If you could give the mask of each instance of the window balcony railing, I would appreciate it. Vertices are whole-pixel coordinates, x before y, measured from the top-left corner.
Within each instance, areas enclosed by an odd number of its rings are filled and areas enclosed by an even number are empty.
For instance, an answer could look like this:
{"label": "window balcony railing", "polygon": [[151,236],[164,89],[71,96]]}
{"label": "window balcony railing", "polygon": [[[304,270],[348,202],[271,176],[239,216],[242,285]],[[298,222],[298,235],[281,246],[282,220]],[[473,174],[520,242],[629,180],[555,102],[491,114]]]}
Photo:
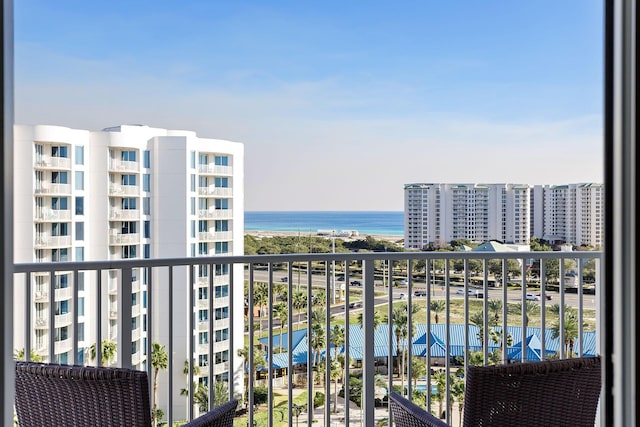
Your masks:
{"label": "window balcony railing", "polygon": [[[261,418],[270,426],[280,414],[292,424],[299,407],[310,408],[323,401],[313,412],[305,409],[299,417],[308,425],[347,425],[358,421],[371,426],[388,417],[385,389],[405,390],[417,403],[438,413],[439,400],[453,402],[453,409],[445,413],[448,423],[459,423],[457,390],[461,369],[472,363],[488,364],[595,355],[598,351],[602,252],[422,252],[358,253],[245,256],[217,256],[194,258],[16,264],[14,282],[21,295],[33,295],[34,277],[43,273],[70,272],[68,328],[69,338],[62,343],[54,341],[54,334],[45,334],[44,359],[76,362],[78,355],[104,340],[116,340],[116,357],[109,364],[147,370],[153,379],[149,357],[154,342],[164,345],[169,358],[168,370],[159,373],[159,403],[170,423],[196,417],[195,396],[189,395],[187,405],[179,390],[204,377],[209,385],[222,381],[229,394],[243,400],[249,425]],[[24,325],[14,336],[15,349],[38,350],[34,343],[43,341],[36,331],[58,322],[51,310],[36,320],[35,301],[22,301],[14,313],[14,325]],[[227,284],[229,295],[216,299],[214,285],[198,277],[198,271],[212,271],[226,265],[230,274],[220,276],[216,284]],[[136,317],[141,305],[132,305],[133,279],[144,277],[145,316]],[[256,387],[264,383],[269,403],[277,393],[284,396],[284,406],[258,404]],[[193,372],[200,356],[213,362],[218,357],[230,360],[200,371],[199,377]],[[75,311],[78,298],[77,275],[83,273],[83,316]],[[568,269],[576,271],[576,282],[569,285],[562,279]],[[101,294],[116,282],[111,305]],[[229,330],[227,339],[215,343],[216,331]],[[80,321],[86,321],[82,340],[77,336]],[[203,300],[197,298],[202,285],[209,287]],[[85,354],[84,363],[99,364],[101,356],[92,361]],[[207,344],[200,344],[201,334],[207,332]],[[182,373],[185,361],[189,362],[186,378]],[[54,293],[54,284],[40,291]],[[345,399],[359,402],[345,406]],[[325,397],[313,399],[317,392]],[[209,408],[214,399],[209,393]]]}
{"label": "window balcony railing", "polygon": [[212,164],[198,164],[198,172],[203,175],[211,175],[228,176],[232,176],[233,172],[233,168],[230,166],[224,166]]}
{"label": "window balcony railing", "polygon": [[111,159],[109,165],[109,170],[115,172],[139,172],[139,163],[137,162],[117,160],[118,159]]}

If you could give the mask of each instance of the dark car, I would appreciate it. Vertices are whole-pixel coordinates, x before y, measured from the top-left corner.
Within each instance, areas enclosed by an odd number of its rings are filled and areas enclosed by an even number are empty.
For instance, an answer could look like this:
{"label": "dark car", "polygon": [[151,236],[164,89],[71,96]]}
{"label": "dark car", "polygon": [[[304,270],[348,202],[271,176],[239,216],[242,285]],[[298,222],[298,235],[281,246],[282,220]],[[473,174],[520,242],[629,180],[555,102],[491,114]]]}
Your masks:
{"label": "dark car", "polygon": [[353,286],[362,286],[362,284],[360,280],[354,280],[349,283]]}
{"label": "dark car", "polygon": [[417,297],[426,297],[427,295],[427,291],[425,290],[415,290],[414,292],[414,296]]}
{"label": "dark car", "polygon": [[355,301],[357,302],[352,302],[349,304],[349,308],[361,308],[362,306],[362,302],[360,301]]}

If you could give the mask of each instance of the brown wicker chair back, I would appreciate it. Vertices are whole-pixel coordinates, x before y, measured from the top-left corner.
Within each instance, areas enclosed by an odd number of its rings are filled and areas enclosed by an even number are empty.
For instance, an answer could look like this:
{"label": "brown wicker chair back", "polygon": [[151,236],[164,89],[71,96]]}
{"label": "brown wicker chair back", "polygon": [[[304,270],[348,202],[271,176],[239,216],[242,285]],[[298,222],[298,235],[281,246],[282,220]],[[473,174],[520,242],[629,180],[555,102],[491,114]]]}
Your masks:
{"label": "brown wicker chair back", "polygon": [[[20,427],[117,426],[151,426],[151,412],[149,398],[148,377],[146,372],[119,368],[90,367],[46,364],[27,362],[16,362],[15,385],[15,404],[18,421]],[[187,427],[231,427],[238,401],[234,399],[217,407],[185,425]]]}
{"label": "brown wicker chair back", "polygon": [[15,377],[15,406],[20,427],[87,426],[151,426],[148,383],[146,372],[122,369],[42,364],[23,362],[17,362]]}
{"label": "brown wicker chair back", "polygon": [[[520,426],[535,427],[564,426],[594,426],[601,387],[601,359],[599,356],[526,363],[518,363],[484,367],[468,366],[466,376],[463,426],[502,426],[509,427]],[[395,425],[405,427],[440,427],[448,425],[442,421],[398,394],[391,392],[389,401]]]}
{"label": "brown wicker chair back", "polygon": [[584,357],[559,360],[480,367],[471,366],[467,369],[465,390],[464,413],[464,425],[472,426],[539,426],[543,427],[556,426],[594,426],[601,387],[601,357]]}

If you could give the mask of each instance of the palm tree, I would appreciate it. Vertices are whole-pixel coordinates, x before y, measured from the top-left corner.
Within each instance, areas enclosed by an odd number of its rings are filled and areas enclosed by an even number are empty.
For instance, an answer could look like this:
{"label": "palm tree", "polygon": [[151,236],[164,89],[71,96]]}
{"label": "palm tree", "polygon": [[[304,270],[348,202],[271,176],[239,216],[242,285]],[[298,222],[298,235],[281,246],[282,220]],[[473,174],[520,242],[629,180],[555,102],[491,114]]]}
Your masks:
{"label": "palm tree", "polygon": [[317,366],[317,361],[320,353],[320,349],[325,346],[325,333],[324,329],[321,324],[317,323],[313,323],[311,330],[311,336],[309,342],[309,344],[313,351],[312,360],[313,366]]}
{"label": "palm tree", "polygon": [[[373,317],[373,322],[374,334],[378,326],[383,323],[384,319],[384,318],[381,312],[377,310],[374,310]],[[357,322],[361,327],[361,329],[364,325],[364,316],[363,312],[359,312],[357,318]]]}
{"label": "palm tree", "polygon": [[303,308],[304,309],[307,305],[307,296],[305,292],[301,291],[295,291],[292,297],[292,304],[294,308],[298,310],[298,323],[300,323],[301,313]]}
{"label": "palm tree", "polygon": [[[577,312],[574,307],[565,306],[564,317],[564,336],[562,339],[565,349],[565,353],[570,358],[575,356],[574,347],[576,338],[579,336],[579,324]],[[560,337],[560,319],[551,326],[552,334],[552,338],[556,339]],[[560,316],[560,304],[554,304],[550,309],[552,313],[556,314]]]}
{"label": "palm tree", "polygon": [[434,373],[433,378],[436,384],[436,390],[435,397],[439,404],[438,417],[443,411],[443,404],[446,394],[446,376],[444,370],[439,370]]}
{"label": "palm tree", "polygon": [[417,380],[422,377],[426,376],[427,372],[427,366],[425,361],[418,357],[413,356],[412,359],[412,377],[414,385],[414,389],[417,389]]}
{"label": "palm tree", "polygon": [[499,323],[500,319],[500,315],[502,312],[503,307],[503,303],[502,300],[496,299],[490,299],[488,302],[488,307],[489,311],[493,314],[492,321],[492,325],[497,326]]}
{"label": "palm tree", "polygon": [[[32,348],[30,351],[30,361],[37,363],[39,363],[43,361],[43,357],[35,352]],[[14,360],[20,361],[24,361],[25,359],[25,350],[23,347],[22,349],[14,351]]]}
{"label": "palm tree", "polygon": [[430,309],[434,314],[434,319],[436,324],[439,323],[439,313],[443,312],[446,308],[446,304],[444,300],[432,300],[430,304]]}
{"label": "palm tree", "polygon": [[[462,424],[463,414],[465,391],[465,383],[464,379],[456,375],[451,375],[451,388],[452,400],[454,399],[458,401],[459,405],[459,426],[463,425]],[[452,406],[449,410],[453,411]],[[453,406],[453,400],[450,405]]]}
{"label": "palm tree", "polygon": [[161,369],[165,371],[168,367],[168,355],[164,346],[158,343],[152,343],[151,359],[151,363],[153,370],[153,402],[152,419],[154,427],[156,427],[158,422],[157,411],[157,400],[158,378],[158,374]]}
{"label": "palm tree", "polygon": [[330,375],[331,379],[334,383],[334,401],[333,412],[336,413],[337,411],[337,400],[338,392],[337,388],[338,380],[342,377],[343,373],[342,366],[340,362],[335,358],[331,360],[330,369]]}
{"label": "palm tree", "polygon": [[[259,305],[259,316],[257,317],[262,317],[263,307],[267,304],[268,300],[268,288],[266,283],[261,282],[256,285],[254,292],[254,305]],[[259,322],[260,328],[259,326],[260,333],[262,330],[262,322]]]}
{"label": "palm tree", "polygon": [[[243,358],[244,373],[245,383],[245,390],[248,390],[249,366],[249,346],[244,346],[243,348],[237,350],[237,355]],[[254,364],[253,369],[258,370],[258,369],[266,367],[265,352],[259,348],[254,346]],[[185,362],[185,366],[187,367],[187,373],[188,371],[188,362]],[[195,368],[194,371],[195,374]]]}
{"label": "palm tree", "polygon": [[[116,357],[117,347],[115,343],[111,341],[107,340],[103,340],[101,347],[101,366],[108,366],[111,362]],[[95,343],[90,346],[89,351],[89,358],[91,361],[95,360],[97,355],[96,349],[96,345]]]}
{"label": "palm tree", "polygon": [[281,302],[274,306],[273,311],[274,316],[280,321],[280,342],[279,346],[282,350],[282,345],[284,326],[288,319],[288,312],[287,303]]}
{"label": "palm tree", "polygon": [[[189,391],[189,384],[188,377],[190,368],[189,364],[189,360],[185,360],[184,364],[183,373],[186,377],[187,383],[186,387],[180,390],[180,395],[185,396],[188,401]],[[194,377],[198,377],[200,374],[200,367],[196,364],[194,364],[193,369],[193,373]],[[196,389],[192,385],[191,389],[194,394],[194,404],[195,402],[195,395]]]}

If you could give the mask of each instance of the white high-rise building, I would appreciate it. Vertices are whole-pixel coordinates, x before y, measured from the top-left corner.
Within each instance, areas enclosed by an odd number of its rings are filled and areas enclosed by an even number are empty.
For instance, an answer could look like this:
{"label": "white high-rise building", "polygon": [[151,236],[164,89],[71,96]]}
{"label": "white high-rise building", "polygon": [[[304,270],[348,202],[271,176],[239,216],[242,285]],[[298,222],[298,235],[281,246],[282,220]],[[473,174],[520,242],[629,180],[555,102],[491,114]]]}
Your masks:
{"label": "white high-rise building", "polygon": [[[244,254],[244,147],[240,143],[198,137],[194,132],[162,129],[139,125],[125,125],[93,131],[41,125],[34,126],[16,125],[15,130],[15,211],[15,262],[116,260],[128,258],[178,258],[219,254],[240,255]],[[89,285],[92,278],[79,272],[78,283],[79,340],[78,353],[72,358],[73,340],[70,335],[72,293],[55,292],[55,358],[58,363],[84,363],[88,355],[87,346],[95,340],[95,287]],[[230,334],[239,347],[243,342],[243,328],[230,331],[226,322],[220,321],[212,332],[199,327],[199,344],[215,337],[214,354],[208,354],[208,345],[196,345],[195,354],[204,382],[211,368],[216,379],[230,378],[230,355],[238,350],[228,348]],[[147,274],[143,271],[134,271],[132,306],[134,331],[132,358],[134,366],[143,367],[147,364],[146,345],[148,338],[161,343],[168,328],[163,316],[154,316],[153,338],[141,326],[146,316]],[[216,265],[213,272],[201,267],[195,297],[205,299],[210,296],[199,288],[209,284],[209,274],[214,274],[216,320],[228,317],[230,303],[237,307],[235,325],[243,325],[243,291],[235,292],[234,302],[229,300],[229,265]],[[49,275],[45,273],[34,276],[32,348],[48,359],[50,330],[47,326]],[[118,298],[115,273],[108,272],[101,299],[103,313],[108,312],[109,324],[103,338],[115,342]],[[54,276],[56,290],[67,288],[74,279],[71,273]],[[175,310],[186,310],[187,294],[178,290],[173,296]],[[189,317],[187,312],[174,314],[174,328],[179,330]],[[16,348],[20,348],[25,326],[16,323]],[[174,349],[187,349],[186,338],[175,335]],[[206,313],[208,305],[201,304],[196,319],[207,319],[215,313]],[[167,297],[161,282],[154,301]],[[185,280],[175,280],[175,286],[187,282],[187,271],[183,269]],[[17,288],[16,299],[27,299]],[[183,367],[177,363],[175,368],[180,376]],[[237,275],[243,277],[242,266],[238,265]]]}
{"label": "white high-rise building", "polygon": [[495,240],[514,245],[529,245],[532,236],[552,242],[566,242],[578,245],[603,246],[603,188],[602,184],[573,184],[562,186],[549,186],[521,184],[473,184],[417,183],[405,185],[405,247],[409,249],[422,249],[428,246],[444,246],[452,240],[466,240],[476,242]]}

